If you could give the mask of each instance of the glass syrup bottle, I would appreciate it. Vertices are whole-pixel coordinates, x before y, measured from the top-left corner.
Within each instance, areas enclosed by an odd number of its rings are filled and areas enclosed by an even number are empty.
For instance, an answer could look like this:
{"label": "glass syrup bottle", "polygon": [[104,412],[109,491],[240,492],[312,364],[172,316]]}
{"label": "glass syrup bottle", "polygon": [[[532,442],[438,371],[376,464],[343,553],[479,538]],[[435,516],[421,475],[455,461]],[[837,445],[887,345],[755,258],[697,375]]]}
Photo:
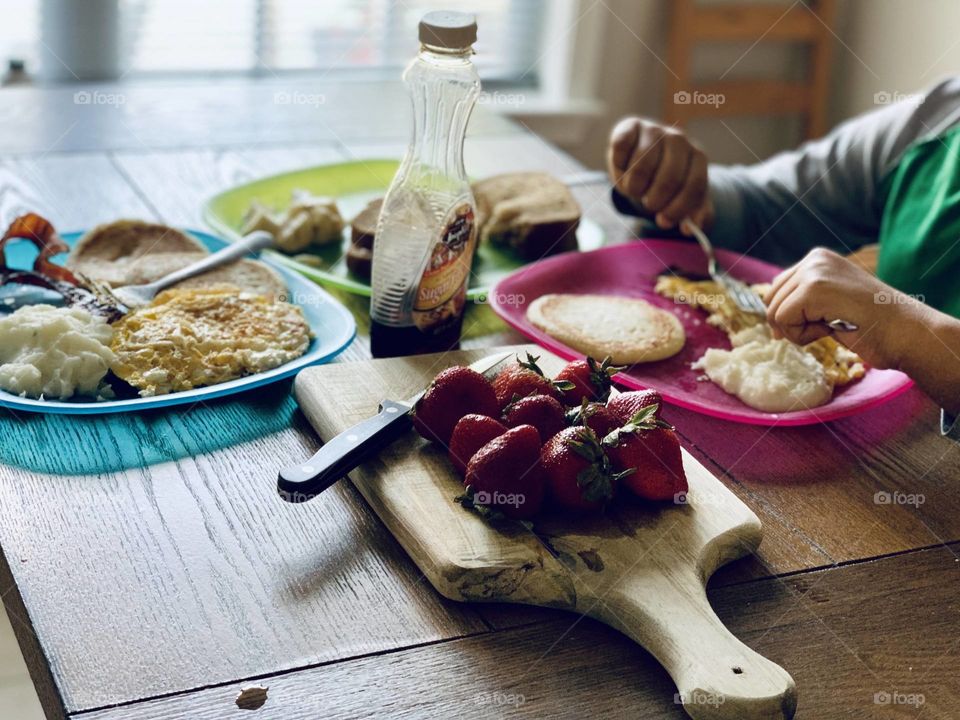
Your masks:
{"label": "glass syrup bottle", "polygon": [[430,12],[419,23],[420,51],[403,74],[413,106],[413,139],[385,197],[376,229],[372,261],[371,352],[375,358],[454,349],[458,346],[473,255],[477,239],[475,203],[463,163],[463,145],[468,121],[480,91],[480,81],[471,59],[478,26],[473,15],[453,12]]}

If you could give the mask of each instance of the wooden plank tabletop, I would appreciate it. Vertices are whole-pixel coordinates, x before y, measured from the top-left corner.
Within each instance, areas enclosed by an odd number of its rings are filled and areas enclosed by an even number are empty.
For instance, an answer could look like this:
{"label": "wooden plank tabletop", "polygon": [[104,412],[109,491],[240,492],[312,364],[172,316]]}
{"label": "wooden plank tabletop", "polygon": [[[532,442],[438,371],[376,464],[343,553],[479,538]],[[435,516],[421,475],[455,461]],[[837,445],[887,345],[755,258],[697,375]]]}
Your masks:
{"label": "wooden plank tabletop", "polygon": [[[685,717],[666,675],[650,657],[615,631],[572,615],[528,607],[456,605],[436,594],[354,490],[345,484],[306,506],[285,506],[273,489],[277,464],[310,453],[318,443],[283,383],[228,399],[122,417],[73,419],[5,413],[0,419],[4,453],[0,460],[0,590],[49,718],[233,717],[240,688],[258,683],[271,688],[257,718],[390,716]],[[720,615],[744,641],[791,672],[798,683],[801,718],[954,717],[959,694],[960,610],[956,593],[960,546],[960,446],[938,435],[936,407],[915,389],[878,409],[825,426],[767,429],[716,421],[675,407],[668,410],[688,449],[763,519],[766,537],[757,554],[717,573],[709,594]],[[147,218],[202,228],[197,209],[205,196],[258,176],[318,163],[400,155],[406,140],[406,102],[395,87],[311,86],[326,101],[312,108],[270,101],[283,87],[275,83],[133,88],[121,107],[73,105],[73,89],[0,91],[14,112],[0,144],[0,221],[36,209],[67,231],[122,217]],[[515,169],[541,169],[561,175],[583,169],[565,153],[480,108],[466,146],[468,172],[476,176]],[[633,226],[611,210],[603,184],[575,189],[586,215],[600,224],[613,242],[630,238]],[[472,308],[466,348],[520,342],[486,307]],[[369,358],[363,302],[338,294],[356,314],[362,334],[338,362]],[[915,495],[917,504],[884,503],[895,492]],[[923,707],[903,703],[922,695]]]}

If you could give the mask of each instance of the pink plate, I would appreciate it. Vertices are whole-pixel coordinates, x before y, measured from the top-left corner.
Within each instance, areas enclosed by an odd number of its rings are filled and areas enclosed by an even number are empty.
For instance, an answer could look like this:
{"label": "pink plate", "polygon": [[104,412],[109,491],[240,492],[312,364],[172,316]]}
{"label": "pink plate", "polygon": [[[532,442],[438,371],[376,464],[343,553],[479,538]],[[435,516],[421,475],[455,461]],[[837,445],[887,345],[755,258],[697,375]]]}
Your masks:
{"label": "pink plate", "polygon": [[[654,293],[656,277],[670,267],[687,273],[706,275],[706,260],[696,243],[650,239],[616,245],[585,253],[574,252],[566,253],[523,267],[499,282],[491,293],[491,303],[498,315],[524,335],[553,352],[567,359],[582,358],[582,354],[555,340],[529,323],[525,317],[526,305],[542,295],[550,293],[601,294],[640,298],[675,314],[682,321],[688,340],[679,354],[666,360],[632,366],[616,377],[617,382],[632,388],[657,388],[668,402],[709,415],[738,422],[762,425],[796,426],[834,420],[860,412],[893,398],[911,387],[912,381],[899,371],[869,369],[864,378],[838,390],[830,402],[818,408],[777,414],[754,410],[709,381],[699,381],[697,372],[689,367],[710,347],[730,348],[729,341],[723,332],[706,324],[705,313],[673,302]],[[718,262],[739,278],[750,283],[770,281],[780,270],[775,266],[734,252],[718,250]]]}

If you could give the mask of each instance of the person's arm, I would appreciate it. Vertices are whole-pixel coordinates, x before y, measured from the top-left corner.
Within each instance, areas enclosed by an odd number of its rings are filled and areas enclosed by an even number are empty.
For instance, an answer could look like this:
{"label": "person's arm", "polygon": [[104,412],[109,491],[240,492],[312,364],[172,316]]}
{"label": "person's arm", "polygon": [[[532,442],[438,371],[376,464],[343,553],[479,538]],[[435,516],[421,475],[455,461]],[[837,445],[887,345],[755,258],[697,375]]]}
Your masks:
{"label": "person's arm", "polygon": [[[814,246],[825,246],[846,253],[877,239],[883,208],[883,198],[878,195],[881,181],[911,144],[920,138],[938,135],[960,122],[960,78],[938,84],[924,95],[890,104],[841,124],[825,137],[751,166],[707,165],[706,155],[681,130],[640,118],[625,118],[613,128],[607,154],[608,170],[615,189],[635,205],[653,215],[661,228],[672,228],[687,216],[707,228],[715,244],[784,265],[795,262]],[[749,145],[749,139],[730,138]]]}
{"label": "person's arm", "polygon": [[750,166],[711,166],[709,172],[710,194],[716,217],[710,233],[716,244],[784,265],[796,261],[812,248],[820,245],[847,254],[877,239],[883,213],[882,180],[895,166],[904,152],[919,139],[936,136],[960,122],[960,79],[952,79],[936,85],[926,93],[886,105],[841,124],[824,137]]}
{"label": "person's arm", "polygon": [[[795,265],[778,275],[767,294],[767,317],[775,337],[784,337],[798,344],[805,344],[827,335],[832,335],[874,367],[899,369],[909,375],[925,393],[938,402],[945,412],[945,419],[960,414],[960,321],[892,288],[846,259],[828,250],[816,249]],[[859,329],[852,332],[832,331],[825,323],[838,318],[855,324]]]}
{"label": "person's arm", "polygon": [[956,418],[960,413],[960,320],[940,312],[926,305],[920,304],[918,312],[912,321],[910,331],[903,334],[900,350],[900,361],[897,367],[914,379],[922,390],[941,405],[943,411],[943,432],[957,438],[956,422],[949,422],[948,418]]}

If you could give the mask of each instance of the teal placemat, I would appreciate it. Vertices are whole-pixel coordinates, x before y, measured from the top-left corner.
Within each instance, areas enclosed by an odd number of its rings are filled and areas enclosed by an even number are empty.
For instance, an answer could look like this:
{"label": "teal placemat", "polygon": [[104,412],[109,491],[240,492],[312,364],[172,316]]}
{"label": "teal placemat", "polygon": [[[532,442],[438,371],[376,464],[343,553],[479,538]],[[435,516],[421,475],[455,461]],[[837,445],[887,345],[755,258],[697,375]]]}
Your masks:
{"label": "teal placemat", "polygon": [[185,406],[149,410],[136,413],[92,416],[71,416],[17,412],[0,409],[0,463],[35,472],[63,475],[84,475],[117,472],[195,456],[249,441],[290,427],[298,407],[291,390],[293,382],[288,380],[228,397]]}

